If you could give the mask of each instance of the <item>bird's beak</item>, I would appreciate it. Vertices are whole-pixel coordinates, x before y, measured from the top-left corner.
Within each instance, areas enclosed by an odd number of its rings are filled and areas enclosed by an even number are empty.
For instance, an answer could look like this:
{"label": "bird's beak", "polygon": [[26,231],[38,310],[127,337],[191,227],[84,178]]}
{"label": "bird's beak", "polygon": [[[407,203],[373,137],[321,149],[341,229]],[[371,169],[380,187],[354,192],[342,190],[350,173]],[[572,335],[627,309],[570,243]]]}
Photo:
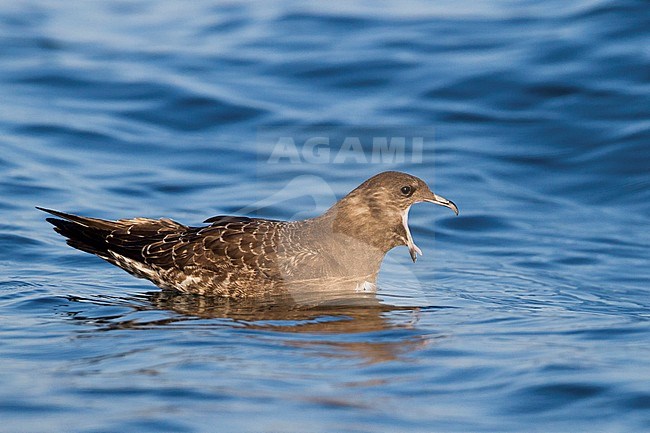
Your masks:
{"label": "bird's beak", "polygon": [[[415,263],[418,254],[422,256],[422,251],[414,243],[408,224],[408,212],[410,209],[410,205],[402,214],[402,223],[406,232],[407,237],[405,241],[412,259]],[[426,197],[417,201],[429,202],[450,208],[457,216],[459,212],[457,206],[453,202],[431,192]]]}
{"label": "bird's beak", "polygon": [[458,208],[455,203],[431,192],[430,195],[422,200],[423,201],[432,203],[447,207],[451,209],[457,216],[459,213]]}

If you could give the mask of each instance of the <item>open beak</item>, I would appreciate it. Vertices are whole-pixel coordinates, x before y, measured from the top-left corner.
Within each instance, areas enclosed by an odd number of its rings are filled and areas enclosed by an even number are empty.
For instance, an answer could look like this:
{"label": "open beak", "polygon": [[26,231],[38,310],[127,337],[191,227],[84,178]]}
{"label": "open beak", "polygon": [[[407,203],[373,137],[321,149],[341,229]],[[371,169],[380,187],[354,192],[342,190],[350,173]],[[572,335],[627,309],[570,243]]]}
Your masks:
{"label": "open beak", "polygon": [[414,242],[408,224],[408,214],[410,209],[410,205],[406,210],[403,211],[402,216],[402,223],[405,230],[407,236],[406,243],[408,249],[413,262],[416,262],[417,258],[417,254],[423,255],[422,251],[419,248]]}
{"label": "open beak", "polygon": [[[416,262],[418,254],[423,255],[419,247],[414,243],[408,224],[408,213],[410,209],[410,205],[402,214],[402,222],[407,236],[406,243],[413,262]],[[459,212],[457,206],[453,202],[431,192],[430,195],[420,201],[433,203],[450,208],[457,216]]]}

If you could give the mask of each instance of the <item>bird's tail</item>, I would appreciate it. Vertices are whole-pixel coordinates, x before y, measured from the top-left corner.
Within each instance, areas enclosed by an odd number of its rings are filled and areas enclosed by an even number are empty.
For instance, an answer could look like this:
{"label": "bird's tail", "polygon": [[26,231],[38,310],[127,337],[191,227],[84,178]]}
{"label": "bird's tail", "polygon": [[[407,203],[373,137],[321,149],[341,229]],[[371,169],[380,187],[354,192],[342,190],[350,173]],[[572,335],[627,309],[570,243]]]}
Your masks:
{"label": "bird's tail", "polygon": [[120,226],[116,222],[93,218],[83,217],[40,207],[36,208],[59,218],[48,218],[45,220],[53,225],[56,232],[67,238],[67,244],[82,251],[96,255],[114,264],[115,260],[109,252],[111,245],[107,240],[112,232]]}

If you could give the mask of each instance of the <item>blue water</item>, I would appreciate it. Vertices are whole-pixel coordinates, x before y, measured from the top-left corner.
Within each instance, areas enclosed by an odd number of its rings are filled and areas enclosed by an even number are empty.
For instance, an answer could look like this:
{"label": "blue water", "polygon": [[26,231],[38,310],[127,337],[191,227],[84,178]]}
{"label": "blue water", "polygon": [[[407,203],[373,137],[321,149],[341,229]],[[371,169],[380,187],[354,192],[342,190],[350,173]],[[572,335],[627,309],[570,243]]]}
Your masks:
{"label": "blue water", "polygon": [[[650,10],[644,1],[353,2],[167,2],[53,2],[37,0],[0,4],[0,430],[10,432],[206,432],[211,431],[282,432],[642,432],[650,429]],[[411,228],[424,255],[413,265],[404,247],[391,251],[381,272],[377,297],[386,308],[342,307],[307,310],[162,295],[153,285],[65,245],[34,205],[105,218],[166,217],[194,225],[215,214],[243,213],[290,219],[315,215],[371,175],[390,168],[406,171],[426,179],[436,192],[458,203],[460,215],[424,203],[411,209]],[[270,158],[280,137],[291,137],[300,152],[307,137],[329,137],[330,158],[322,162]],[[412,137],[426,137],[421,159],[395,156],[372,164],[371,137],[406,136],[406,151],[413,151]],[[346,137],[359,137],[364,150],[335,161]]]}

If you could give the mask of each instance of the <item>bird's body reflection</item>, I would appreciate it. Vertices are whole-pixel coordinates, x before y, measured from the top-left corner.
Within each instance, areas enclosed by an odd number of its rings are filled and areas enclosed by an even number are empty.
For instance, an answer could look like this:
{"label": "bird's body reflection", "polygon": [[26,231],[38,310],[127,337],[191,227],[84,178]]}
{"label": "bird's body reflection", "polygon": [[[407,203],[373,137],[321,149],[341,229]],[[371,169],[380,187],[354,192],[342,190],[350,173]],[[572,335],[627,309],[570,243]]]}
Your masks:
{"label": "bird's body reflection", "polygon": [[[425,338],[415,330],[421,308],[392,306],[381,303],[374,294],[363,293],[348,299],[333,299],[328,302],[309,305],[295,302],[290,295],[279,295],[265,299],[236,299],[185,294],[172,291],[154,291],[126,298],[105,297],[92,299],[70,298],[72,300],[97,304],[126,306],[132,309],[136,314],[89,319],[82,314],[76,314],[75,319],[90,322],[102,331],[121,330],[141,330],[195,325],[202,329],[212,326],[216,329],[226,327],[254,330],[280,337],[288,346],[312,349],[324,356],[335,356],[361,358],[365,364],[392,360],[423,345],[431,340],[430,336]],[[314,336],[310,339],[282,339],[282,334],[289,335],[301,334]],[[158,314],[151,314],[152,320],[147,320],[147,312],[162,312],[173,312],[162,319]]]}
{"label": "bird's body reflection", "polygon": [[347,333],[366,332],[388,329],[393,325],[382,315],[397,308],[380,304],[376,297],[365,296],[350,300],[307,306],[293,302],[290,298],[281,296],[272,297],[263,301],[259,299],[250,300],[246,299],[238,300],[227,298],[184,295],[169,291],[147,293],[148,300],[159,309],[170,310],[182,315],[204,318],[226,318],[250,328],[271,329],[286,332],[307,332],[324,333],[343,332]]}
{"label": "bird's body reflection", "polygon": [[[393,329],[411,329],[418,318],[418,308],[392,306],[381,304],[374,294],[365,294],[352,298],[334,300],[316,305],[296,304],[291,298],[282,296],[265,300],[238,300],[184,295],[173,292],[165,291],[148,293],[149,301],[158,308],[173,311],[184,316],[191,316],[203,318],[227,318],[249,329],[287,333],[313,334],[316,338],[312,340],[304,340],[287,342],[292,346],[315,349],[323,356],[332,357],[359,357],[370,363],[381,362],[396,359],[399,355],[410,351],[423,344],[423,340],[412,334],[407,338],[390,339],[338,338],[340,336],[351,336],[369,333],[377,333]],[[392,314],[399,311],[405,312],[409,317],[400,323]],[[336,338],[329,339],[322,334],[330,335]]]}

